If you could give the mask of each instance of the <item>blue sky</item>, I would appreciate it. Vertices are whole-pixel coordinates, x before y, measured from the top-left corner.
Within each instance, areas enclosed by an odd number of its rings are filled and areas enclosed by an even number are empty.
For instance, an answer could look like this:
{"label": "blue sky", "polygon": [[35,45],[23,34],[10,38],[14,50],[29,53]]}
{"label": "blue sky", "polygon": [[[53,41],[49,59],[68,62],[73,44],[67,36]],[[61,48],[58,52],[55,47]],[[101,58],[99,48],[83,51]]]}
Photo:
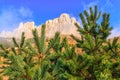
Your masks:
{"label": "blue sky", "polygon": [[111,27],[112,25],[115,29],[114,32],[116,32],[116,30],[120,30],[120,7],[119,9],[120,0],[0,0],[0,31],[5,30],[11,30],[17,27],[20,22],[34,21],[36,25],[40,25],[39,24],[45,23],[46,20],[53,19],[60,16],[60,14],[64,13],[68,13],[69,14],[73,17],[73,16],[77,19],[79,19],[79,16],[78,16],[80,12],[84,12],[82,11],[89,8],[89,6],[99,5],[98,6],[99,10],[103,10],[101,11],[109,13],[111,14],[110,22],[111,20]]}

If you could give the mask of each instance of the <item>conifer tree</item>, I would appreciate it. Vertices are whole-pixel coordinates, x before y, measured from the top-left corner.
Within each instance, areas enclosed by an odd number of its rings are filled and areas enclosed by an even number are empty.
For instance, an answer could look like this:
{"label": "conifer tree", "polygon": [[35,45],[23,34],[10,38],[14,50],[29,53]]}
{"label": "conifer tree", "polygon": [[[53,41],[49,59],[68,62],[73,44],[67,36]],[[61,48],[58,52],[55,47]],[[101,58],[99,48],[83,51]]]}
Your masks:
{"label": "conifer tree", "polygon": [[[13,47],[8,50],[4,48],[5,47],[1,45],[0,48],[1,46],[2,51],[0,52],[0,56],[5,58],[7,60],[3,61],[3,66],[1,67],[2,71],[1,73],[2,75],[6,75],[9,76],[9,80],[45,80],[50,79],[51,76],[50,75],[48,71],[49,69],[50,62],[47,58],[48,54],[49,56],[49,51],[55,43],[59,36],[55,36],[54,40],[52,40],[52,41],[48,46],[48,47],[46,46],[45,41],[45,25],[42,25],[41,34],[41,36],[39,36],[36,29],[34,30],[33,31],[34,42],[32,45],[31,42],[27,41],[25,41],[25,37],[23,32],[21,38],[21,41],[19,45],[14,37],[13,39],[14,45],[14,47]],[[56,33],[56,35],[58,34],[60,33]]]}
{"label": "conifer tree", "polygon": [[[109,40],[108,37],[110,35],[112,28],[109,21],[110,15],[106,13],[99,12],[96,5],[94,9],[94,10],[91,6],[89,11],[88,13],[85,9],[84,13],[80,13],[80,17],[83,26],[81,28],[76,22],[75,24],[81,36],[81,39],[77,38],[73,35],[70,36],[77,42],[77,44],[70,47],[69,45],[66,37],[62,39],[61,39],[59,31],[58,33],[57,31],[54,37],[55,38],[50,39],[47,46],[46,44],[45,29],[45,25],[42,25],[41,31],[41,35],[38,34],[37,29],[33,30],[33,38],[34,42],[32,43],[29,41],[25,39],[24,33],[22,33],[21,40],[19,44],[15,38],[13,38],[14,47],[7,49],[2,45],[0,45],[1,49],[0,54],[1,57],[5,58],[5,61],[3,61],[3,65],[4,66],[0,67],[2,69],[1,74],[9,76],[9,80],[119,80],[120,78],[120,45],[118,42],[118,38],[115,37],[113,40]],[[81,54],[76,54],[75,49],[77,48],[75,47],[83,49],[82,50]],[[101,16],[102,15],[102,21],[100,20]]]}
{"label": "conifer tree", "polygon": [[[71,35],[77,42],[77,47],[81,48],[83,51],[83,55],[78,55],[81,57],[79,58],[81,65],[78,67],[81,67],[81,73],[83,73],[84,77],[85,80],[111,80],[116,79],[113,73],[116,68],[118,69],[119,64],[118,62],[114,63],[110,60],[112,59],[114,60],[117,56],[115,55],[119,53],[119,44],[117,42],[118,39],[116,38],[114,39],[112,45],[107,39],[111,32],[112,28],[109,23],[110,15],[106,13],[104,13],[98,12],[97,6],[95,6],[94,9],[94,11],[92,7],[90,7],[90,12],[87,12],[85,9],[84,13],[80,13],[80,18],[82,22],[83,27],[80,27],[77,23],[75,24],[78,29],[79,32],[81,36],[81,39],[76,38],[75,36]],[[101,16],[102,13],[103,17],[102,15],[102,21],[99,20]],[[114,58],[110,58],[114,56]],[[119,74],[118,72],[117,76]],[[113,68],[114,65],[114,70]]]}

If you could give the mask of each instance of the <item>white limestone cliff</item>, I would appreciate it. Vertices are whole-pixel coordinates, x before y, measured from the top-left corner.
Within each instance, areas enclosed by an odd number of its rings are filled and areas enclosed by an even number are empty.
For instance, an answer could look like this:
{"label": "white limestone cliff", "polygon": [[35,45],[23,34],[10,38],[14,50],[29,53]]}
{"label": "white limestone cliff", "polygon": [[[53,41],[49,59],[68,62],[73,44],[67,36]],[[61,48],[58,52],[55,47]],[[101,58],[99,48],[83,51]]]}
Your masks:
{"label": "white limestone cliff", "polygon": [[75,18],[73,16],[72,18],[67,14],[63,14],[58,18],[53,19],[55,20],[48,20],[46,23],[46,31],[47,37],[51,37],[54,36],[55,32],[58,31],[62,33],[60,34],[67,35],[73,34],[77,36],[78,36],[78,33],[76,28],[74,24],[75,23],[77,22]]}
{"label": "white limestone cliff", "polygon": [[[50,38],[54,36],[55,32],[59,31],[60,33],[64,35],[68,35],[72,34],[76,36],[79,36],[79,32],[78,34],[77,29],[74,24],[75,23],[77,22],[75,18],[73,17],[68,16],[70,15],[63,13],[65,14],[63,14],[58,18],[54,18],[56,19],[46,21],[45,26],[46,24],[46,37]],[[37,26],[35,26],[34,22],[27,22],[25,23],[20,23],[18,28],[17,28],[11,32],[9,31],[4,31],[0,33],[0,37],[6,37],[4,38],[13,37],[19,38],[21,37],[21,33],[24,32],[25,32],[26,39],[27,38],[32,38],[32,30],[36,28],[38,31],[40,35],[41,29],[41,25]]]}

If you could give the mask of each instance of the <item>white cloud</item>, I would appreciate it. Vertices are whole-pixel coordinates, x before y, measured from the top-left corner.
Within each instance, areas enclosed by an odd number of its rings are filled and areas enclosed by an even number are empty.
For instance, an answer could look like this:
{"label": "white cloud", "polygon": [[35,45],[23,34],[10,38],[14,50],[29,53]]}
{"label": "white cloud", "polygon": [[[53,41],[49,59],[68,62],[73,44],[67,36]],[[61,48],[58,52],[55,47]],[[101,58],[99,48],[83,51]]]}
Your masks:
{"label": "white cloud", "polygon": [[26,17],[24,18],[28,17],[28,18],[32,16],[32,11],[31,10],[27,8],[21,7],[19,10],[20,13],[22,17]]}
{"label": "white cloud", "polygon": [[101,9],[99,10],[106,11],[108,9],[110,9],[113,5],[113,3],[109,0],[104,0],[106,1],[102,0],[104,1],[97,0],[92,2],[91,2],[87,4],[84,2],[82,2],[83,8],[84,10],[88,10],[90,6],[91,7],[92,7],[96,5]]}
{"label": "white cloud", "polygon": [[[102,6],[101,9],[103,11],[107,11],[113,7],[113,3],[109,0],[104,1],[101,5]],[[104,5],[103,6],[103,4],[104,4]]]}
{"label": "white cloud", "polygon": [[33,17],[32,12],[29,8],[22,7],[18,8],[10,7],[8,8],[4,8],[0,10],[0,31],[6,30],[4,31],[8,30],[6,31],[12,30],[17,27],[18,27],[19,23],[23,21],[23,22],[28,20],[32,18]]}
{"label": "white cloud", "polygon": [[21,37],[22,32],[26,32],[25,33],[26,38],[31,38],[32,34],[32,30],[36,27],[34,24],[34,22],[29,22],[23,23],[21,22],[18,27],[14,29],[11,31],[3,31],[0,33],[0,37],[6,38],[10,38],[14,37],[20,39],[18,38],[22,38]]}
{"label": "white cloud", "polygon": [[111,38],[115,36],[120,36],[120,22],[117,23],[113,26],[115,26],[112,31],[110,37]]}
{"label": "white cloud", "polygon": [[92,6],[98,5],[99,1],[95,0],[97,1],[91,2],[89,4],[85,4],[84,2],[83,6],[85,7],[83,7],[85,11],[86,10],[90,8],[88,7],[94,7]]}

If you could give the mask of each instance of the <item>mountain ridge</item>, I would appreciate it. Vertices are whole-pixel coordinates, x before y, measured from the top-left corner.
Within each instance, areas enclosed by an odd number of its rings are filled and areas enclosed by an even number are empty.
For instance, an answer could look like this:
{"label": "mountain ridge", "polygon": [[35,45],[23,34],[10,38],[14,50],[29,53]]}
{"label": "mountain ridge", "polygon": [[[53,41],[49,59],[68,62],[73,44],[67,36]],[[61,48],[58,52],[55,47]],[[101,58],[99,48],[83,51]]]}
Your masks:
{"label": "mountain ridge", "polygon": [[[46,37],[49,38],[53,37],[56,32],[59,31],[61,34],[66,35],[70,35],[72,34],[78,37],[80,37],[79,32],[78,34],[77,29],[74,24],[74,23],[78,23],[74,17],[70,17],[69,14],[65,13],[61,14],[60,17],[52,19],[54,20],[49,20],[45,22],[46,28]],[[37,30],[40,35],[41,31],[41,26],[43,25],[35,26],[35,24],[32,20],[32,22],[20,23],[18,27],[19,28],[17,28],[10,32],[11,31],[3,31],[0,33],[0,37],[7,38],[13,38],[11,37],[19,38],[21,37],[21,33],[24,32],[25,32],[25,37],[28,39],[33,37],[32,35],[32,31],[33,29],[37,29]]]}

